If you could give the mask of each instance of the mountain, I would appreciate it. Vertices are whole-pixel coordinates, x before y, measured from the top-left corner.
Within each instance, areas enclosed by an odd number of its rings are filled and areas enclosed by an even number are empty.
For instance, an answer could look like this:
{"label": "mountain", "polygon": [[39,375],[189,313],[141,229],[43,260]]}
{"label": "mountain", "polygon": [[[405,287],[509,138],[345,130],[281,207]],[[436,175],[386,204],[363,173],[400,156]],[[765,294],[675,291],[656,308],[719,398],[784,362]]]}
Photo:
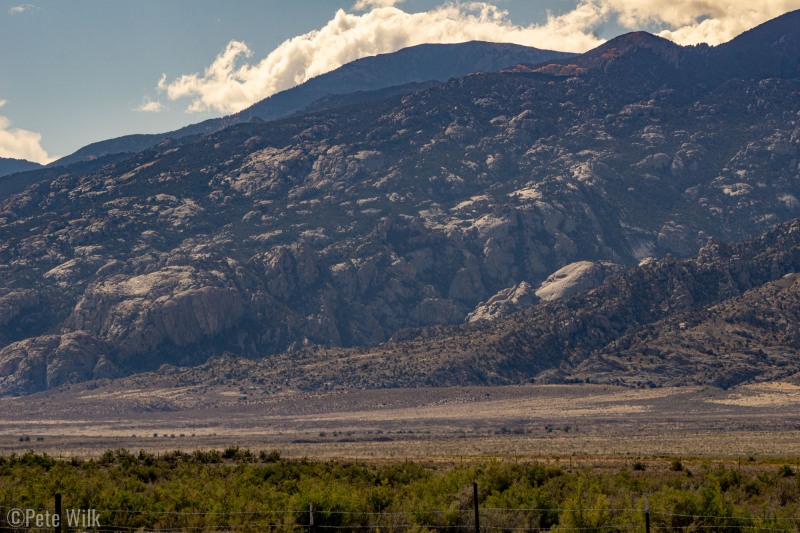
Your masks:
{"label": "mountain", "polygon": [[372,91],[412,83],[419,83],[434,80],[443,81],[479,72],[493,72],[521,63],[539,63],[573,56],[574,54],[544,50],[512,44],[474,41],[458,44],[425,44],[406,48],[397,52],[369,57],[351,62],[331,72],[312,79],[298,86],[272,96],[234,115],[236,122],[243,122],[254,117],[270,120],[283,117],[302,109],[317,100],[332,94],[346,94],[358,91]]}
{"label": "mountain", "polygon": [[[337,347],[325,353],[347,354],[343,348],[433,338],[439,349],[419,352],[429,385],[455,380],[438,365],[450,360],[463,378],[499,382],[527,378],[578,379],[581,364],[643,323],[654,324],[685,308],[662,298],[644,298],[664,288],[654,284],[710,242],[730,243],[758,235],[799,216],[800,81],[791,69],[759,77],[776,53],[790,63],[798,52],[764,45],[745,75],[738,65],[724,80],[707,81],[700,71],[719,47],[679,47],[639,33],[567,62],[599,67],[562,72],[545,64],[470,75],[404,94],[263,122],[245,122],[205,136],[166,141],[136,155],[86,167],[61,169],[0,204],[0,392],[19,394],[93,378],[118,376],[159,368],[162,364],[193,365],[224,352],[267,359],[268,364],[305,356],[307,346]],[[591,327],[591,299],[568,309],[558,302],[582,302],[573,294],[613,279],[620,270],[668,256],[656,275],[643,277],[630,299],[618,288],[604,294],[619,301],[607,337],[602,324],[585,329],[579,359],[560,367],[572,318],[580,309]],[[488,359],[477,352],[462,365],[455,358],[447,327],[467,321],[499,340]],[[503,316],[543,299],[553,310],[533,326],[564,332],[536,339],[503,335]],[[751,265],[753,284],[742,284],[731,297],[792,272],[788,267],[765,275],[758,265]],[[357,371],[377,351],[341,360]],[[691,293],[698,306],[720,301],[719,291],[704,299]],[[404,383],[403,367],[396,377],[374,383]],[[542,353],[533,366],[519,354]],[[650,300],[657,309],[635,307]],[[773,21],[782,32],[785,17]],[[647,312],[639,322],[632,310]]]}
{"label": "mountain", "polygon": [[589,72],[604,71],[615,90],[633,89],[625,83],[633,81],[652,87],[662,83],[670,85],[678,81],[685,85],[697,85],[701,91],[733,79],[797,78],[800,74],[800,37],[796,29],[800,23],[800,9],[786,14],[760,25],[721,45],[713,47],[703,44],[683,48],[670,41],[642,31],[622,35],[580,56],[551,61],[547,65],[519,66],[520,70],[565,75],[579,75]]}
{"label": "mountain", "polygon": [[[416,332],[412,338],[360,349],[314,348],[255,361],[220,356],[192,369],[160,368],[158,375],[171,376],[177,386],[204,387],[226,381],[259,391],[397,388],[585,382],[641,387],[707,385],[725,388],[745,383],[800,380],[800,219],[777,227],[755,239],[729,245],[709,241],[696,257],[680,260],[670,257],[652,261],[613,275],[592,290],[556,301],[540,302],[505,318],[454,327],[439,326]],[[141,386],[141,376],[133,379]]]}
{"label": "mountain", "polygon": [[[428,361],[425,368],[407,368],[407,375],[425,377],[435,383],[499,383],[581,381],[651,387],[673,385],[706,384],[725,387],[753,380],[784,379],[797,374],[800,356],[800,219],[779,226],[752,240],[731,244],[708,242],[693,259],[680,260],[670,257],[647,263],[610,278],[595,289],[562,300],[538,304],[499,322],[425,334],[393,351],[407,354],[401,361]],[[446,357],[430,357],[438,353],[447,353]]]}
{"label": "mountain", "polygon": [[519,66],[519,70],[525,71],[542,72],[562,76],[581,75],[591,72],[602,71],[606,73],[613,73],[628,77],[639,73],[643,79],[653,74],[656,80],[661,81],[667,76],[675,73],[680,69],[684,69],[684,73],[691,73],[692,68],[686,69],[687,62],[695,62],[702,57],[698,55],[696,50],[682,47],[666,39],[641,31],[621,35],[612,39],[589,52],[570,58],[547,62],[543,65]]}
{"label": "mountain", "polygon": [[[393,87],[396,94],[406,94],[417,89],[415,84],[433,81],[443,81],[477,72],[492,72],[521,63],[537,63],[575,55],[510,44],[472,41],[458,44],[425,44],[406,48],[399,51],[360,59],[309,80],[295,87],[282,91],[259,102],[240,112],[218,119],[211,119],[163,134],[143,135],[130,135],[91,144],[53,163],[58,166],[89,160],[105,155],[117,153],[135,153],[156,145],[165,139],[212,133],[233,125],[256,119],[273,120],[297,113],[309,106],[314,110],[316,101],[334,95],[349,95],[348,103],[364,103],[391,94],[380,90]],[[333,101],[328,99],[327,109]]]}
{"label": "mountain", "polygon": [[112,163],[129,158],[130,154],[112,154],[91,160],[73,163],[67,167],[43,167],[39,164],[31,170],[17,172],[0,177],[0,203],[14,194],[22,192],[26,187],[45,180],[52,179],[67,172],[75,174],[84,174],[91,173]]}
{"label": "mountain", "polygon": [[26,160],[0,157],[0,178],[7,175],[42,168],[42,165]]}

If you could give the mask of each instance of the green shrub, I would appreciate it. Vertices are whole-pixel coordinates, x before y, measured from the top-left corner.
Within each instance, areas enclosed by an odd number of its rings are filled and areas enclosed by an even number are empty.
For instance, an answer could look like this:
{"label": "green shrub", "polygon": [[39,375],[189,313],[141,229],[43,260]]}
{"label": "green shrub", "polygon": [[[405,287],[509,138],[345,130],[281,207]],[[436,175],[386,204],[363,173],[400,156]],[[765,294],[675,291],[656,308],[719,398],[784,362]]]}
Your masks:
{"label": "green shrub", "polygon": [[482,522],[487,529],[511,531],[528,528],[620,532],[641,529],[642,493],[648,493],[654,530],[738,532],[747,529],[795,530],[791,517],[800,515],[800,479],[788,465],[772,470],[751,465],[741,471],[731,468],[698,468],[693,478],[682,464],[685,476],[654,468],[633,472],[631,468],[577,467],[567,471],[542,462],[520,463],[500,460],[449,465],[408,462],[376,465],[353,462],[319,462],[281,458],[279,451],[257,453],[233,446],[221,451],[168,452],[157,456],[143,451],[110,450],[94,460],[61,460],[31,451],[0,459],[0,505],[7,507],[51,508],[53,491],[59,490],[70,507],[102,510],[102,524],[121,530],[156,529],[271,531],[303,531],[309,520],[308,505],[313,503],[315,524],[354,531],[397,530],[403,524],[414,530],[462,531],[472,525],[472,481],[478,482]]}

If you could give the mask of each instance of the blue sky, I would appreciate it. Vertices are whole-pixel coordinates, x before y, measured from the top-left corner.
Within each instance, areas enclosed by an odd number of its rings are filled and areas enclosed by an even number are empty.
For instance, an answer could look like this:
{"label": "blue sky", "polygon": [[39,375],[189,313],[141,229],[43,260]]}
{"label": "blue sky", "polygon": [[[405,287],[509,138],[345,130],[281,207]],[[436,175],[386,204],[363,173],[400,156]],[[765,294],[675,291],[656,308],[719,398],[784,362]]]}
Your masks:
{"label": "blue sky", "polygon": [[331,0],[168,0],[111,1],[107,0],[33,0],[29,3],[0,0],[0,156],[44,161],[70,153],[91,142],[127,134],[168,131],[196,121],[233,112],[274,92],[356,58],[426,41],[453,42],[472,39],[510,41],[546,48],[584,50],[627,30],[648,29],[679,42],[723,42],[751,26],[800,6],[800,0],[771,0],[758,9],[758,2],[739,0],[675,0],[668,5],[658,0],[507,0],[456,4],[433,0],[358,0],[343,1]]}

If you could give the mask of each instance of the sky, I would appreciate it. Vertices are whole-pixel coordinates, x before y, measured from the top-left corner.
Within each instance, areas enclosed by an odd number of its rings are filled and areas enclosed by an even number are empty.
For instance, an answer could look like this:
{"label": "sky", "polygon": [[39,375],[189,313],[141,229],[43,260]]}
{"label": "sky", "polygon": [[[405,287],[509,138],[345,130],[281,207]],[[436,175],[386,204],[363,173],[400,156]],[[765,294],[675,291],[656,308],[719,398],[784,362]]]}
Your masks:
{"label": "sky", "polygon": [[462,42],[472,40],[508,42],[555,50],[582,52],[626,31],[647,30],[682,44],[720,44],[763,22],[800,7],[799,0],[463,0],[151,0],[0,0],[0,157],[12,157],[47,163],[90,143],[132,133],[154,133],[170,131],[195,122],[236,112],[270,95],[359,58],[427,42]]}

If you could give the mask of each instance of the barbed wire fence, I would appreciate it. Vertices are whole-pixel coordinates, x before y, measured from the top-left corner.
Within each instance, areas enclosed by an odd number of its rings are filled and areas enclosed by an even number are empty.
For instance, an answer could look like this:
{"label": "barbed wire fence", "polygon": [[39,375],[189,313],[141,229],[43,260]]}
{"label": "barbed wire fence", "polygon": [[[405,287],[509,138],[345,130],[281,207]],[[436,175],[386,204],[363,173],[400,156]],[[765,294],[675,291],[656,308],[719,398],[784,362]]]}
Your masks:
{"label": "barbed wire fence", "polygon": [[644,508],[512,508],[480,507],[477,497],[477,484],[473,484],[474,496],[470,508],[433,509],[422,507],[401,511],[356,511],[316,508],[310,503],[308,509],[235,511],[161,511],[126,509],[61,509],[61,494],[54,495],[54,506],[50,508],[22,508],[0,505],[0,533],[23,531],[64,533],[73,532],[138,532],[142,533],[215,532],[293,532],[312,533],[348,531],[362,533],[425,531],[448,532],[543,532],[547,531],[612,533],[635,532],[650,533],[662,531],[712,533],[800,532],[800,516],[726,516],[672,513],[650,510],[646,496]]}

